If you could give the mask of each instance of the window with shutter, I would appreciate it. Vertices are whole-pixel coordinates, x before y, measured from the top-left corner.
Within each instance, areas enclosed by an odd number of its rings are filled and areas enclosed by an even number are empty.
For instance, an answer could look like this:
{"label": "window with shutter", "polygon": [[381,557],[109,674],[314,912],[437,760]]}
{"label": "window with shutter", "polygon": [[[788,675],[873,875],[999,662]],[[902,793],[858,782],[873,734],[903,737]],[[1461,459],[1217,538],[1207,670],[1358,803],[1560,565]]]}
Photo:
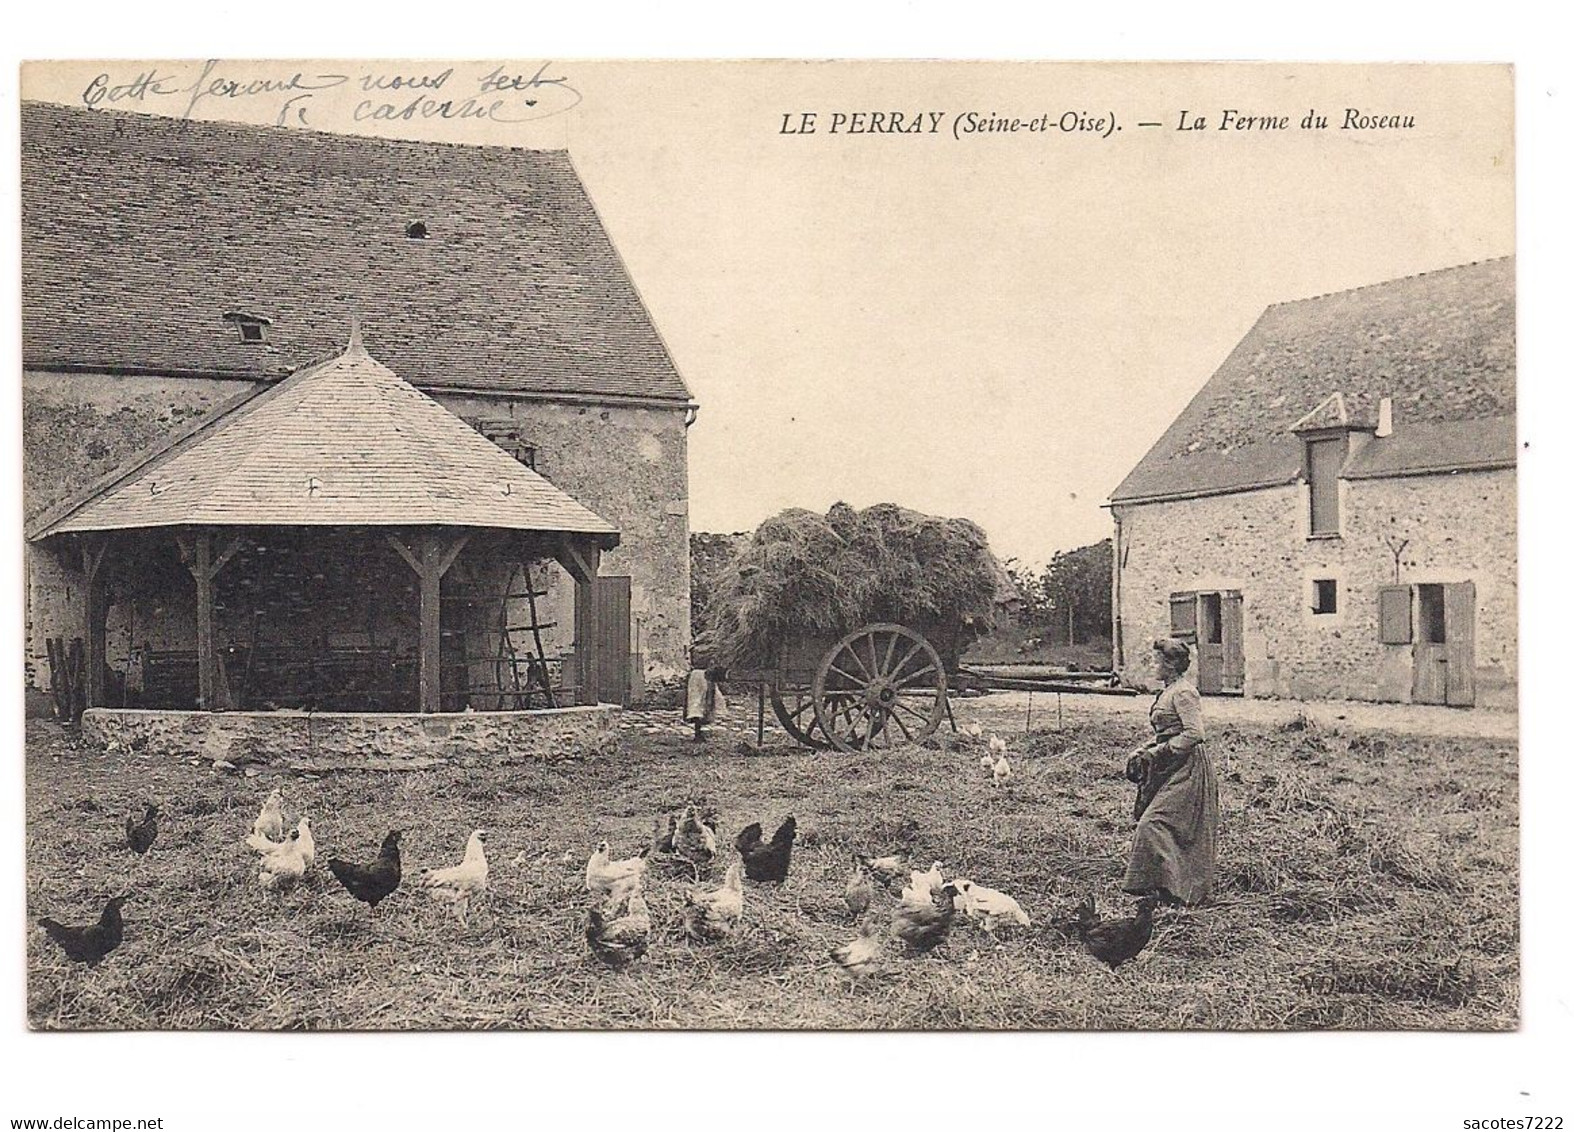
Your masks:
{"label": "window with shutter", "polygon": [[1343,438],[1328,438],[1307,441],[1307,474],[1310,487],[1310,533],[1314,538],[1340,535],[1339,489],[1339,474],[1345,457],[1345,442]]}
{"label": "window with shutter", "polygon": [[1379,590],[1380,618],[1380,641],[1384,644],[1409,644],[1412,640],[1412,622],[1411,617],[1412,591],[1409,585],[1384,586]]}

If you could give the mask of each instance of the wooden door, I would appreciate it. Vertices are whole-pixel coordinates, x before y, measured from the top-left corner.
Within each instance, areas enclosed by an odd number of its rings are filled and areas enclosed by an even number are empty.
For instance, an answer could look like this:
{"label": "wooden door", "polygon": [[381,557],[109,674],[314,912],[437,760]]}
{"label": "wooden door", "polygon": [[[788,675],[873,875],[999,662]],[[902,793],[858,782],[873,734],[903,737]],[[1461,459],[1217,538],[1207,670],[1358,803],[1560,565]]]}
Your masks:
{"label": "wooden door", "polygon": [[595,621],[596,644],[595,651],[598,674],[597,688],[600,701],[628,706],[630,699],[631,578],[626,576],[606,576],[596,578],[594,598],[596,602]]}
{"label": "wooden door", "polygon": [[1448,702],[1448,653],[1445,587],[1437,584],[1420,584],[1415,587],[1416,597],[1413,691],[1412,698],[1416,703],[1443,704]]}
{"label": "wooden door", "polygon": [[1456,706],[1471,706],[1475,703],[1474,662],[1474,638],[1475,592],[1473,582],[1445,584],[1443,590],[1445,633],[1445,703]]}
{"label": "wooden door", "polygon": [[1224,651],[1222,594],[1215,592],[1198,594],[1197,617],[1197,668],[1196,679],[1198,690],[1203,694],[1217,694],[1224,691]]}
{"label": "wooden door", "polygon": [[1236,592],[1228,592],[1221,595],[1221,690],[1227,694],[1244,694],[1244,661],[1242,596]]}

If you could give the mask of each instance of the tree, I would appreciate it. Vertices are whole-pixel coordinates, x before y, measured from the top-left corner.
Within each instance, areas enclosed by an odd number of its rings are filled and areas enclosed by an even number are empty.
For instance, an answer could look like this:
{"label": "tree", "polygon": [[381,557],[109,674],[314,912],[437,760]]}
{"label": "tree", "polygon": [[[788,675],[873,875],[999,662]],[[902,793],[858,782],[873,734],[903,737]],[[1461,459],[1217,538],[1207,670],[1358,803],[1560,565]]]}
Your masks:
{"label": "tree", "polygon": [[1069,644],[1109,638],[1112,631],[1111,591],[1112,581],[1112,540],[1107,539],[1095,544],[1057,553],[1044,571],[1039,586],[1047,609],[1045,620],[1052,639],[1062,639]]}

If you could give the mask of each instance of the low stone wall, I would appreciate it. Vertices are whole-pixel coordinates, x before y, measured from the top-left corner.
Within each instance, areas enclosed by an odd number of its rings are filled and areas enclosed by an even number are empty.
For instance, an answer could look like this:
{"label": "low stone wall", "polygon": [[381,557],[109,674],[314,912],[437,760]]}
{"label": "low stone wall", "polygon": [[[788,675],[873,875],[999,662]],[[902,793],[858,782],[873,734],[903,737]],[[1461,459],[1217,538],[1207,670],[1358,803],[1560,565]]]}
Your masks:
{"label": "low stone wall", "polygon": [[198,758],[239,768],[263,766],[309,771],[345,769],[419,769],[444,764],[504,763],[589,758],[614,752],[619,742],[619,706],[602,705],[531,711],[432,714],[299,712],[295,711],[217,713],[109,708],[91,708],[83,715],[83,735],[112,749],[145,751],[177,757]]}

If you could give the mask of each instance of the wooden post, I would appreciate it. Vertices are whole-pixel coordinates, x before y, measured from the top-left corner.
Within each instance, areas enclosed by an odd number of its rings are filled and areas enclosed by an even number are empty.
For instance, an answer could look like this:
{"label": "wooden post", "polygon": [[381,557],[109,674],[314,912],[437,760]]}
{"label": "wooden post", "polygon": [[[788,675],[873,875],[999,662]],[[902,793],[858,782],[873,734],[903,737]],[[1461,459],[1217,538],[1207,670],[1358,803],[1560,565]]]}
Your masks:
{"label": "wooden post", "polygon": [[210,531],[202,530],[193,534],[176,536],[182,557],[196,584],[197,654],[199,690],[199,710],[220,711],[228,706],[219,676],[214,619],[213,584],[220,571],[243,544],[242,536],[236,534],[216,557],[213,552],[213,537]]}
{"label": "wooden post", "polygon": [[441,711],[441,580],[471,537],[466,533],[446,543],[442,535],[434,531],[421,531],[411,547],[394,534],[386,535],[387,541],[416,573],[420,584],[420,631],[418,665],[418,709],[425,714]]}
{"label": "wooden post", "polygon": [[101,567],[109,541],[109,537],[88,535],[84,539],[82,545],[82,560],[84,579],[84,638],[86,649],[85,707],[104,706],[105,697],[106,641],[106,625],[107,613]]}

